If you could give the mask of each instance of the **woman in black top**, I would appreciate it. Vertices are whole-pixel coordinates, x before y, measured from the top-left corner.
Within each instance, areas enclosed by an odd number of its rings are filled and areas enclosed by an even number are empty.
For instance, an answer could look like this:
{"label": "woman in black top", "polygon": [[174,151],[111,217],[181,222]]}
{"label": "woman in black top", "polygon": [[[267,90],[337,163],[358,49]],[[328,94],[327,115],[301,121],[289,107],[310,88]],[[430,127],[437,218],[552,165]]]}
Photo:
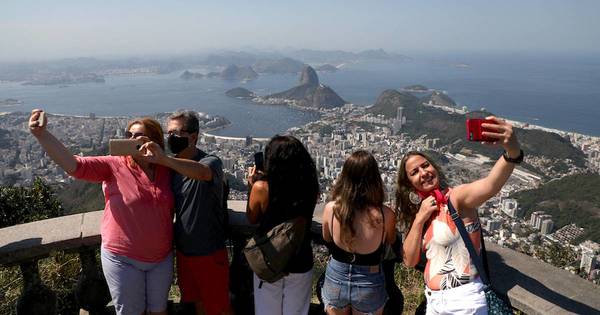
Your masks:
{"label": "woman in black top", "polygon": [[316,167],[309,153],[300,141],[292,136],[281,136],[277,135],[270,140],[265,149],[265,168],[263,172],[257,171],[254,167],[249,170],[248,182],[250,186],[247,210],[247,218],[252,224],[259,223],[258,233],[266,233],[275,226],[287,220],[301,216],[305,217],[307,233],[297,255],[291,258],[285,270],[289,274],[283,278],[273,283],[263,282],[254,274],[254,292],[255,314],[308,314],[312,289],[312,275],[313,261],[310,232],[309,232],[315,206],[318,198],[319,190]]}
{"label": "woman in black top", "polygon": [[329,243],[331,258],[328,263],[322,293],[322,298],[327,314],[349,314],[353,313],[382,314],[384,306],[388,298],[384,285],[384,277],[381,266],[385,244],[393,244],[396,238],[395,227],[396,222],[394,212],[388,207],[383,205],[384,197],[384,188],[376,160],[371,154],[365,151],[356,151],[345,162],[341,173],[332,190],[331,201],[324,207],[322,229],[324,240]]}

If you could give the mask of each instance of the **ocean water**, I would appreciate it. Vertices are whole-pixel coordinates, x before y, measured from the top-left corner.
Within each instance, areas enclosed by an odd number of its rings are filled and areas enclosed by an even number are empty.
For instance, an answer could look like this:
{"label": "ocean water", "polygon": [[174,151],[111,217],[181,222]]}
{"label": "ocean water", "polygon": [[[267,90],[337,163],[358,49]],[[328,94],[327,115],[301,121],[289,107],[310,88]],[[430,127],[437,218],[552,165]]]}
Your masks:
{"label": "ocean water", "polygon": [[[574,55],[570,56],[492,55],[458,55],[444,57],[424,56],[407,63],[391,64],[387,62],[375,62],[367,64],[356,64],[346,69],[344,75],[334,74],[321,75],[322,80],[332,86],[342,97],[353,102],[365,104],[373,103],[379,93],[388,88],[396,89],[414,84],[422,84],[428,87],[444,91],[460,105],[465,105],[471,110],[485,108],[498,116],[548,127],[591,135],[600,136],[600,56]],[[468,67],[456,66],[467,63]]]}
{"label": "ocean water", "polygon": [[[319,73],[321,82],[330,86],[344,99],[358,105],[371,105],[384,89],[398,89],[411,84],[419,84],[444,91],[458,103],[473,110],[483,107],[499,116],[553,128],[600,136],[600,58],[593,56],[463,55],[450,56],[414,56],[411,62],[372,61],[348,64],[336,73]],[[256,80],[245,83],[226,81],[219,79],[181,80],[178,73],[163,75],[107,76],[105,84],[81,84],[65,86],[24,86],[17,83],[0,83],[0,99],[13,98],[25,101],[22,106],[0,107],[0,111],[26,111],[41,107],[52,113],[87,115],[92,112],[100,116],[131,115],[135,116],[186,108],[224,116],[232,122],[231,126],[214,132],[219,135],[268,137],[292,127],[301,125],[319,118],[317,113],[294,110],[281,106],[259,105],[225,96],[224,92],[233,87],[242,86],[261,95],[281,91],[295,85],[298,80],[298,75],[262,75]]]}

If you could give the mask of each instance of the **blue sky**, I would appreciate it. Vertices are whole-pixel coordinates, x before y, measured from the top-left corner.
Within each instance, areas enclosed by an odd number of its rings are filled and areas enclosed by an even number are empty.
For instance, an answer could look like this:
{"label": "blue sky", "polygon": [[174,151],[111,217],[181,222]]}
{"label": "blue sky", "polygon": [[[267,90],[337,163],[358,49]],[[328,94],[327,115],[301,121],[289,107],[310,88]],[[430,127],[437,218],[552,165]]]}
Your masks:
{"label": "blue sky", "polygon": [[98,1],[92,0],[80,1],[10,0],[0,2],[0,60],[25,60],[85,56],[110,56],[196,53],[217,49],[272,49],[305,48],[327,50],[338,49],[354,51],[379,48],[401,53],[420,52],[515,52],[600,53],[600,1],[587,0],[573,1],[375,1],[363,1],[311,0],[294,2],[256,0],[252,1]]}

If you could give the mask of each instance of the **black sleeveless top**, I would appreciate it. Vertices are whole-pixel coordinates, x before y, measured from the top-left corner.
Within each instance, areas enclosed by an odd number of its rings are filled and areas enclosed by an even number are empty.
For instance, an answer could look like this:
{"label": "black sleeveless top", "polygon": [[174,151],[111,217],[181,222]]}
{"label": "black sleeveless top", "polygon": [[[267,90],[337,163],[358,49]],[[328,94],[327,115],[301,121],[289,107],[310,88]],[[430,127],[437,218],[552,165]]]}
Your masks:
{"label": "black sleeveless top", "polygon": [[374,251],[368,254],[361,254],[348,252],[336,245],[333,239],[333,222],[334,218],[332,210],[331,227],[331,235],[332,241],[327,244],[330,253],[335,260],[345,263],[356,265],[366,266],[370,266],[379,265],[382,260],[385,247],[384,248],[385,232],[385,219],[383,211],[383,208],[379,208],[381,212],[383,221],[382,234],[382,238],[380,246]]}

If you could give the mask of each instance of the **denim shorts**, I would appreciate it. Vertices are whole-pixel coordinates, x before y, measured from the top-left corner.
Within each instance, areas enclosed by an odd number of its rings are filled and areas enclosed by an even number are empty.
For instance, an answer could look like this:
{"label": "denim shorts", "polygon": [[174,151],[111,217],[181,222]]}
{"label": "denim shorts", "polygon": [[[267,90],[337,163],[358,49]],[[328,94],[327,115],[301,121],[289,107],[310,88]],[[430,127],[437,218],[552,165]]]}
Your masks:
{"label": "denim shorts", "polygon": [[331,258],[326,268],[325,279],[322,291],[322,299],[325,305],[325,310],[329,307],[340,309],[350,306],[357,311],[368,314],[372,314],[384,306],[388,298],[385,288],[385,280],[381,266],[375,267],[376,273],[372,271],[374,267],[355,265],[344,263]]}

